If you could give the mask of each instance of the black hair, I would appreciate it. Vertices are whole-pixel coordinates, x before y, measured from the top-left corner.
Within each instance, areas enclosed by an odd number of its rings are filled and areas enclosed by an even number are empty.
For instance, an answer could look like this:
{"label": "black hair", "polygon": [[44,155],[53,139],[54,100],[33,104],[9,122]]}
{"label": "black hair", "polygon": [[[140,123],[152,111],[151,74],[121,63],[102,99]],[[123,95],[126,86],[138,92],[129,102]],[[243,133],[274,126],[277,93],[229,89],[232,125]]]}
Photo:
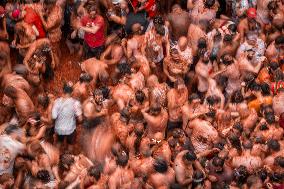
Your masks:
{"label": "black hair", "polygon": [[228,28],[230,30],[235,33],[237,30],[237,25],[234,23],[233,23],[229,25]]}
{"label": "black hair", "polygon": [[267,124],[266,123],[262,123],[264,124],[261,124],[259,129],[262,131],[269,129],[268,128]]}
{"label": "black hair", "polygon": [[131,68],[129,64],[127,63],[121,63],[117,65],[118,71],[119,69],[120,74],[124,75],[127,74],[131,74]]}
{"label": "black hair", "polygon": [[13,133],[17,130],[19,129],[18,125],[13,124],[9,124],[5,129],[4,132],[8,135],[9,135]]}
{"label": "black hair", "polygon": [[261,91],[261,88],[259,84],[254,81],[250,84],[249,88],[250,90],[255,91]]}
{"label": "black hair", "polygon": [[280,166],[280,167],[284,168],[284,157],[282,156],[277,156],[274,160],[275,164]]}
{"label": "black hair", "polygon": [[120,112],[120,116],[128,120],[129,118],[129,110],[128,112],[127,108],[123,108]]}
{"label": "black hair", "polygon": [[275,1],[270,1],[267,6],[268,10],[273,10],[277,9],[278,5],[277,7],[277,2]]}
{"label": "black hair", "polygon": [[155,171],[159,173],[163,173],[167,172],[168,168],[167,162],[163,159],[156,159],[154,163],[154,167]]}
{"label": "black hair", "polygon": [[268,124],[272,124],[275,123],[275,117],[274,112],[269,112],[264,114],[266,115],[264,116],[266,121],[267,121]]}
{"label": "black hair", "polygon": [[232,133],[233,134],[229,135],[229,141],[230,141],[232,146],[238,150],[241,150],[241,143],[239,138],[236,134]]}
{"label": "black hair", "polygon": [[102,91],[103,98],[105,99],[109,99],[110,91],[110,90],[107,86],[103,86],[99,89]]}
{"label": "black hair", "polygon": [[122,151],[125,153],[118,154],[116,161],[117,165],[124,167],[128,164],[129,157],[128,156],[126,153],[127,152]]}
{"label": "black hair", "polygon": [[137,128],[137,126],[134,130],[134,132],[137,138],[135,139],[134,144],[135,154],[137,155],[139,152],[140,145],[143,137],[144,131],[140,129]]}
{"label": "black hair", "polygon": [[93,177],[98,181],[100,178],[103,171],[103,167],[100,163],[96,162],[95,164],[94,162],[94,166],[91,166],[88,170],[88,174]]}
{"label": "black hair", "polygon": [[234,174],[234,178],[239,184],[243,184],[246,180],[249,175],[248,172],[247,168],[245,166],[241,165],[241,166],[234,170],[233,176]]}
{"label": "black hair", "polygon": [[207,42],[205,38],[200,38],[198,41],[198,49],[203,49],[207,48]]}
{"label": "black hair", "polygon": [[205,0],[204,5],[206,8],[210,8],[215,4],[215,0]]}
{"label": "black hair", "polygon": [[275,82],[282,81],[284,79],[284,75],[281,69],[276,69],[274,73],[274,78]]}
{"label": "black hair", "polygon": [[267,142],[267,144],[268,148],[274,151],[280,151],[280,145],[278,141],[273,139],[269,139]]}
{"label": "black hair", "polygon": [[208,116],[210,118],[215,118],[216,114],[216,110],[212,109],[209,109],[211,110],[204,115]]}
{"label": "black hair", "polygon": [[212,160],[212,164],[217,167],[219,166],[223,166],[224,164],[224,160],[221,158],[217,156],[215,156]]}
{"label": "black hair", "polygon": [[229,34],[225,34],[224,38],[223,39],[224,42],[232,42],[233,38],[233,36]]}
{"label": "black hair", "polygon": [[155,16],[153,19],[153,23],[156,25],[164,25],[164,20],[162,16]]}
{"label": "black hair", "polygon": [[243,132],[243,124],[240,122],[236,122],[233,126],[233,128],[239,131],[239,132]]}
{"label": "black hair", "polygon": [[278,69],[277,68],[279,67],[279,64],[277,62],[273,61],[269,64],[269,67],[272,68],[270,69],[274,71]]}
{"label": "black hair", "polygon": [[267,170],[265,169],[261,169],[258,173],[258,175],[262,181],[265,181],[268,175]]}
{"label": "black hair", "polygon": [[81,83],[86,82],[91,82],[93,78],[92,76],[86,73],[82,73],[80,76],[79,80]]}
{"label": "black hair", "polygon": [[183,189],[182,185],[181,185],[177,183],[171,183],[170,185],[170,189]]}
{"label": "black hair", "polygon": [[4,92],[4,95],[5,93],[8,97],[15,98],[16,98],[17,90],[16,88],[12,86],[9,86],[5,88],[3,92]]}
{"label": "black hair", "polygon": [[266,83],[262,83],[261,86],[262,94],[266,96],[270,95],[271,91],[270,90],[270,86]]}
{"label": "black hair", "polygon": [[143,91],[139,90],[135,93],[135,97],[137,101],[141,104],[143,103],[146,97]]}
{"label": "black hair", "polygon": [[284,36],[282,35],[278,36],[275,40],[275,44],[277,45],[284,44]]}
{"label": "black hair", "polygon": [[273,174],[272,172],[269,176],[270,179],[274,182],[279,182],[283,180],[283,174],[275,172]]}
{"label": "black hair", "polygon": [[49,95],[44,95],[46,94],[38,96],[38,102],[45,108],[47,108],[50,102],[50,100],[48,96]]}
{"label": "black hair", "polygon": [[73,90],[72,86],[71,86],[66,83],[64,83],[63,88],[63,92],[66,94],[70,94],[74,91]]}
{"label": "black hair", "polygon": [[183,160],[184,159],[188,161],[195,161],[197,158],[196,154],[192,151],[190,151],[186,152],[183,156]]}
{"label": "black hair", "polygon": [[199,171],[201,170],[196,170],[195,172],[194,170],[193,179],[193,185],[195,185],[195,186],[203,183],[204,181],[205,176],[204,176],[203,172]]}
{"label": "black hair", "polygon": [[241,90],[239,90],[235,91],[232,95],[232,101],[231,99],[232,103],[240,103],[244,101],[244,98],[242,94]]}
{"label": "black hair", "polygon": [[215,101],[215,97],[213,96],[208,96],[206,99],[207,103],[211,106],[213,106],[216,102]]}
{"label": "black hair", "polygon": [[51,178],[49,172],[46,170],[39,170],[37,173],[36,177],[44,183],[48,183],[49,182]]}

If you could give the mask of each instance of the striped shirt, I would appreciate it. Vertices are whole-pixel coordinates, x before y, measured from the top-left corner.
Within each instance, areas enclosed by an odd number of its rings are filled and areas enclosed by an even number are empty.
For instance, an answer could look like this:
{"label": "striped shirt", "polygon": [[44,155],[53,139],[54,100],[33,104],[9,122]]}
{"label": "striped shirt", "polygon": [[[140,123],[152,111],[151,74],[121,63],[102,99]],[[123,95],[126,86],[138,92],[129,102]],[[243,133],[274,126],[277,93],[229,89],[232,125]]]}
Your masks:
{"label": "striped shirt", "polygon": [[52,111],[52,117],[55,121],[55,132],[59,135],[69,135],[73,133],[75,131],[76,127],[76,117],[81,116],[82,114],[82,110],[80,102],[71,97],[67,97],[69,98],[59,98],[55,100],[54,105]]}

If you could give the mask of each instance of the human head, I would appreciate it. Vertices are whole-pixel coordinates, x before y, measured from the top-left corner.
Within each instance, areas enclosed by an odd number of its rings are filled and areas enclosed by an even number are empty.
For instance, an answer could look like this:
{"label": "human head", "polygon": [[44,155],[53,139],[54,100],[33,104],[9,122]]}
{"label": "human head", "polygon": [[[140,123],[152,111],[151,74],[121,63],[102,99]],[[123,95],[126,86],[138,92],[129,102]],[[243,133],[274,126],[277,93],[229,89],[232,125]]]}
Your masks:
{"label": "human head", "polygon": [[233,176],[234,174],[234,179],[239,183],[244,183],[246,180],[249,174],[248,175],[248,171],[246,167],[242,165],[241,166],[234,170]]}
{"label": "human head", "polygon": [[68,153],[64,154],[63,154],[60,156],[59,165],[61,168],[61,169],[65,170],[69,170],[72,164],[73,165],[75,162],[75,160],[72,154],[66,154]]}
{"label": "human head", "polygon": [[99,180],[103,171],[103,166],[98,162],[96,162],[95,164],[88,169],[88,175],[95,178],[97,181]]}
{"label": "human head", "polygon": [[143,103],[146,97],[143,91],[139,90],[135,93],[135,97],[138,103],[139,102],[141,105]]}
{"label": "human head", "polygon": [[5,88],[3,92],[4,92],[4,94],[13,99],[17,98],[17,89],[16,88],[12,86],[9,86]]}
{"label": "human head", "polygon": [[103,86],[99,89],[102,91],[103,98],[105,99],[109,99],[110,94],[110,90],[107,86]]}
{"label": "human head", "polygon": [[207,8],[212,8],[210,7],[214,6],[215,2],[215,0],[204,0],[204,6]]}
{"label": "human head", "polygon": [[223,170],[224,160],[217,156],[216,156],[212,159],[212,163],[215,168],[215,172],[222,172]]}
{"label": "human head", "polygon": [[13,187],[14,183],[14,179],[13,175],[12,175],[8,173],[3,173],[5,174],[0,175],[0,182],[5,189],[9,189]]}
{"label": "human head", "polygon": [[278,49],[283,49],[284,47],[284,35],[282,35],[278,36],[275,40],[275,47]]}
{"label": "human head", "polygon": [[120,117],[122,121],[127,122],[128,122],[128,121],[130,118],[130,114],[127,108],[123,108],[120,112]]}
{"label": "human head", "polygon": [[194,93],[190,95],[189,98],[189,102],[191,103],[195,103],[200,102],[200,98],[198,94]]}
{"label": "human head", "polygon": [[164,159],[160,158],[157,158],[154,162],[154,170],[159,173],[166,173],[168,169],[168,167],[167,163]]}
{"label": "human head", "polygon": [[136,23],[132,25],[131,29],[133,34],[136,35],[141,35],[144,29],[142,25],[140,23]]}
{"label": "human head", "polygon": [[221,56],[221,63],[222,63],[227,66],[233,63],[233,57],[229,54],[225,54]]}
{"label": "human head", "polygon": [[278,141],[274,139],[269,139],[267,142],[268,149],[272,151],[276,152],[280,150],[280,145]]}
{"label": "human head", "polygon": [[47,108],[49,104],[50,100],[48,96],[49,95],[43,94],[39,94],[38,99],[38,103],[45,108]]}
{"label": "human head", "polygon": [[242,103],[244,99],[242,94],[241,90],[238,90],[234,92],[232,96],[232,103]]}
{"label": "human head", "polygon": [[95,91],[93,93],[94,99],[96,103],[96,104],[101,105],[102,105],[103,101],[103,94],[101,90],[99,89],[95,89]]}
{"label": "human head", "polygon": [[49,182],[51,178],[49,172],[47,170],[43,169],[44,170],[39,170],[37,173],[36,177],[44,183],[48,183]]}
{"label": "human head", "polygon": [[190,151],[186,152],[183,156],[183,160],[186,162],[191,163],[197,159],[196,155],[193,151]]}
{"label": "human head", "polygon": [[128,163],[129,158],[126,152],[124,151],[123,150],[121,154],[118,154],[116,162],[117,164],[118,165],[122,167],[125,167]]}
{"label": "human head", "polygon": [[82,73],[79,78],[80,83],[88,83],[92,81],[93,77],[90,75],[86,73]]}
{"label": "human head", "polygon": [[70,82],[66,82],[68,83],[64,83],[63,88],[64,95],[65,94],[71,94],[73,91],[73,84]]}
{"label": "human head", "polygon": [[150,110],[151,114],[155,116],[160,114],[161,110],[161,106],[157,105],[154,105],[150,107]]}

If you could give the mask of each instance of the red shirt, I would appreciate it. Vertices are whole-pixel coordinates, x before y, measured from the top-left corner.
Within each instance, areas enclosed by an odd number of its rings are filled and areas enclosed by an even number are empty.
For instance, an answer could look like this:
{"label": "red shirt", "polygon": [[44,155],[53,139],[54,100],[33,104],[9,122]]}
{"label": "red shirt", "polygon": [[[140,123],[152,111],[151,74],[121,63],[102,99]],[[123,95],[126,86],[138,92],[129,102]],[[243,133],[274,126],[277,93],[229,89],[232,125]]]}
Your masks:
{"label": "red shirt", "polygon": [[41,38],[45,38],[46,34],[44,29],[43,26],[42,22],[39,16],[34,10],[34,9],[30,7],[27,7],[25,8],[26,14],[24,18],[24,20],[27,24],[34,25],[36,27],[39,33],[39,36],[37,36],[37,39]]}
{"label": "red shirt", "polygon": [[[153,18],[156,14],[157,8],[155,0],[147,0],[147,2],[145,4],[145,10],[150,18]],[[138,0],[132,0],[132,3],[135,8],[137,8],[138,4]]]}
{"label": "red shirt", "polygon": [[89,47],[94,48],[102,46],[105,42],[105,25],[103,17],[102,17],[98,15],[93,19],[92,19],[87,16],[83,17],[81,20],[82,25],[84,26],[88,26],[95,25],[99,27],[99,30],[94,34],[86,32],[84,36],[84,39],[86,43],[87,43]]}

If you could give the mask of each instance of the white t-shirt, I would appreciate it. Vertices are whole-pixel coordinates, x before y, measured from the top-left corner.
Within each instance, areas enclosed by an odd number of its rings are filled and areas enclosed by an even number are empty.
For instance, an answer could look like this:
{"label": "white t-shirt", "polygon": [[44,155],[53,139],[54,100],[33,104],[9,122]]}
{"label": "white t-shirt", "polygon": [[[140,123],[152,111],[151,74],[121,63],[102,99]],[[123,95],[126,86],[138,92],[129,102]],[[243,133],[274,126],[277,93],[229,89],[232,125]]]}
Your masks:
{"label": "white t-shirt", "polygon": [[13,174],[13,170],[15,158],[20,154],[23,153],[25,146],[20,142],[11,138],[10,136],[6,135],[1,135],[0,138],[0,175],[3,175],[4,173]]}

